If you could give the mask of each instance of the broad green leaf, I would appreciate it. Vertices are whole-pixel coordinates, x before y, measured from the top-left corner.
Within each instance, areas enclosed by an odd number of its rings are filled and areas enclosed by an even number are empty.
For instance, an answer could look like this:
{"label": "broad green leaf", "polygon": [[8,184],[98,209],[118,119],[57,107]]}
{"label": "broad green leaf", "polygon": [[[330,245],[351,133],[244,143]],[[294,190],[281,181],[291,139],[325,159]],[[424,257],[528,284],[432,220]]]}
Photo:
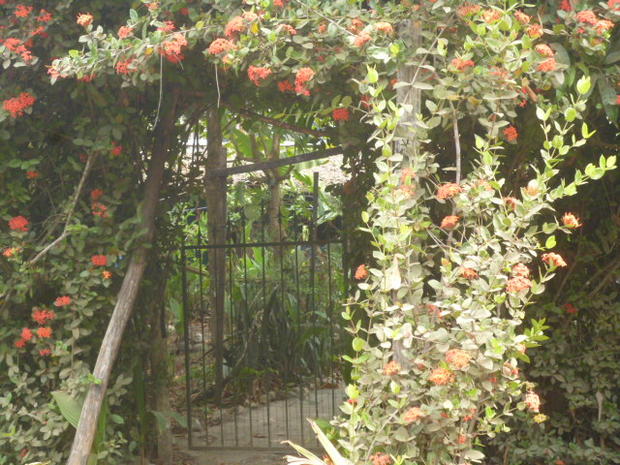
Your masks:
{"label": "broad green leaf", "polygon": [[51,394],[64,418],[76,429],[78,425],[82,407],[82,403],[63,391],[53,391]]}

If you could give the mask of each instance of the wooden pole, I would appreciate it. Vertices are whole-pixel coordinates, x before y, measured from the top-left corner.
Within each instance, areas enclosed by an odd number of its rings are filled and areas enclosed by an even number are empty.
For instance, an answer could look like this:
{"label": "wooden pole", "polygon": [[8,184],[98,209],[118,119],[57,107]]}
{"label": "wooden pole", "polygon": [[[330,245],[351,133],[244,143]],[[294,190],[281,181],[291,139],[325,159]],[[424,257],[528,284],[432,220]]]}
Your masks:
{"label": "wooden pole", "polygon": [[153,154],[149,166],[145,185],[144,198],[141,209],[141,221],[140,228],[145,234],[140,244],[133,253],[118,296],[116,304],[103,340],[93,373],[94,377],[99,380],[99,384],[91,384],[84,402],[67,465],[86,465],[92,448],[99,416],[109,382],[114,362],[118,354],[124,330],[131,315],[147,262],[148,245],[152,241],[155,231],[155,216],[167,159],[174,132],[178,94],[174,91],[164,117],[155,129]]}
{"label": "wooden pole", "polygon": [[[215,363],[215,400],[219,402],[223,387],[223,378],[224,324],[225,313],[224,309],[226,286],[226,250],[222,248],[215,248],[210,250],[209,264],[210,282],[210,300],[212,304],[210,317],[214,331],[213,335]],[[205,197],[207,205],[208,240],[210,245],[221,245],[226,243],[227,199],[227,178],[218,176],[212,177],[206,176],[205,181]],[[207,133],[208,138],[207,147],[207,157],[205,166],[207,175],[217,170],[225,169],[227,156],[223,143],[220,109],[213,107],[208,110]]]}

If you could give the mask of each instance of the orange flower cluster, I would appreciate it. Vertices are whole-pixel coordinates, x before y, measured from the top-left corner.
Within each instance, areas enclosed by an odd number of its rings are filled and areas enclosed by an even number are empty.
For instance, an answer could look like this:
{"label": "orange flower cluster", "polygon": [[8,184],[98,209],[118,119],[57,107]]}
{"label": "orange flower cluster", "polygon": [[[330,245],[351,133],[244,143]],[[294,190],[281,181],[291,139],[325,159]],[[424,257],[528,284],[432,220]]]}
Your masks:
{"label": "orange flower cluster", "polygon": [[527,28],[527,34],[532,38],[538,38],[542,36],[543,34],[543,29],[542,25],[537,23],[538,24],[533,24]]}
{"label": "orange flower cluster", "polygon": [[457,14],[462,17],[473,15],[477,13],[481,10],[481,6],[477,4],[475,4],[465,3],[464,5],[460,6],[457,10]]}
{"label": "orange flower cluster", "polygon": [[176,29],[176,26],[173,21],[167,20],[168,21],[164,21],[163,25],[158,27],[157,30],[163,32],[167,33],[172,32]]}
{"label": "orange flower cluster", "polygon": [[94,19],[92,14],[88,13],[84,14],[85,13],[81,13],[77,15],[76,23],[81,26],[83,27],[87,27],[92,24],[93,20]]}
{"label": "orange flower cluster", "polygon": [[441,229],[447,230],[451,230],[455,228],[458,224],[459,222],[459,217],[454,215],[448,215],[442,219],[440,226]]}
{"label": "orange flower cluster", "polygon": [[302,95],[309,96],[310,92],[307,88],[307,83],[315,77],[315,73],[310,67],[304,67],[299,69],[296,73],[295,82],[295,91],[298,95]]}
{"label": "orange flower cluster", "polygon": [[207,50],[209,54],[214,55],[219,55],[224,53],[228,53],[230,51],[235,49],[236,47],[233,42],[223,38],[218,38],[213,41],[209,46]]}
{"label": "orange flower cluster", "polygon": [[10,247],[8,248],[6,248],[2,253],[4,257],[9,258],[13,256],[19,250],[18,248]]}
{"label": "orange flower cluster", "polygon": [[41,327],[37,329],[37,335],[41,338],[50,338],[52,335],[52,328],[48,327]]}
{"label": "orange flower cluster", "polygon": [[27,6],[23,5],[19,4],[21,5],[17,5],[14,13],[16,17],[20,17],[23,18],[27,17],[31,14],[33,10],[33,6]]}
{"label": "orange flower cluster", "polygon": [[56,315],[54,311],[46,309],[42,309],[34,308],[32,316],[33,320],[39,325],[42,326],[46,324],[47,322],[55,319]]}
{"label": "orange flower cluster", "polygon": [[466,279],[475,279],[479,277],[478,273],[474,269],[465,267],[461,269],[461,276]]}
{"label": "orange flower cluster", "polygon": [[169,62],[173,63],[177,63],[181,62],[185,58],[181,50],[188,45],[185,35],[179,32],[174,34],[170,40],[164,41],[161,45],[160,52]]}
{"label": "orange flower cluster", "polygon": [[453,59],[452,58],[451,65],[454,67],[458,70],[461,71],[469,67],[471,67],[475,65],[474,61],[470,60],[465,60],[461,58],[457,57]]}
{"label": "orange flower cluster", "polygon": [[403,420],[405,423],[410,424],[419,420],[425,416],[427,415],[422,411],[423,410],[419,407],[411,407],[411,408],[407,410],[403,416]]}
{"label": "orange flower cluster", "polygon": [[471,359],[471,355],[465,351],[458,349],[450,349],[446,354],[445,359],[448,364],[452,367],[456,369],[464,369],[468,367]]}
{"label": "orange flower cluster", "polygon": [[3,108],[11,114],[11,117],[16,118],[24,115],[25,110],[30,107],[36,102],[36,98],[27,92],[21,92],[18,96],[4,101],[3,104]]}
{"label": "orange flower cluster", "polygon": [[257,86],[259,86],[263,80],[267,79],[272,73],[271,69],[267,67],[259,67],[251,65],[248,69],[247,73],[250,80]]}
{"label": "orange flower cluster", "polygon": [[393,376],[399,374],[402,368],[400,364],[398,362],[394,361],[390,361],[385,365],[383,369],[383,373],[387,376]]}
{"label": "orange flower cluster", "polygon": [[93,189],[90,194],[92,200],[95,201],[96,201],[103,196],[104,193],[103,190],[99,189]]}
{"label": "orange flower cluster", "polygon": [[57,307],[63,307],[71,304],[72,300],[70,296],[60,296],[55,300],[54,305]]}
{"label": "orange flower cluster", "polygon": [[383,33],[387,35],[391,35],[394,33],[394,29],[392,25],[391,24],[387,22],[382,21],[375,24],[375,29],[378,31]]}
{"label": "orange flower cluster", "polygon": [[388,455],[384,453],[374,453],[370,458],[372,462],[372,465],[390,465],[393,463],[391,457]]}
{"label": "orange flower cluster", "polygon": [[451,371],[445,368],[440,367],[434,369],[429,376],[428,380],[436,385],[444,385],[452,383],[455,379],[455,374]]}
{"label": "orange flower cluster", "polygon": [[286,32],[291,35],[295,35],[297,34],[297,30],[292,26],[288,24],[281,24],[280,26],[280,30],[282,30]]}
{"label": "orange flower cluster", "polygon": [[567,265],[563,258],[558,254],[556,253],[546,253],[542,255],[542,260],[549,265],[555,267],[566,267]]}
{"label": "orange flower cluster", "polygon": [[528,391],[525,396],[525,401],[524,401],[529,410],[533,411],[538,413],[540,408],[540,400],[539,395],[532,391]]}
{"label": "orange flower cluster", "polygon": [[459,184],[455,183],[445,183],[438,187],[436,195],[437,199],[443,200],[451,198],[463,191],[463,188]]}
{"label": "orange flower cluster", "polygon": [[284,80],[277,83],[278,88],[281,92],[285,93],[286,92],[293,92],[296,90],[291,82],[287,80]]}
{"label": "orange flower cluster", "polygon": [[120,74],[128,74],[137,71],[137,67],[133,66],[134,59],[130,58],[126,60],[120,60],[116,63],[115,68],[116,72]]}
{"label": "orange flower cluster", "polygon": [[531,19],[531,17],[521,11],[517,10],[515,13],[515,17],[519,23],[524,24],[524,25],[529,23]]}
{"label": "orange flower cluster", "polygon": [[500,19],[501,19],[502,13],[500,10],[494,9],[488,9],[483,12],[482,16],[484,21],[489,24],[494,23]]}
{"label": "orange flower cluster", "polygon": [[535,46],[535,48],[536,52],[541,55],[547,57],[553,57],[555,53],[548,45],[544,44],[539,44]]}
{"label": "orange flower cluster", "polygon": [[7,49],[17,54],[21,55],[22,60],[25,62],[28,62],[33,59],[31,51],[27,47],[20,39],[14,38],[7,38],[3,44]]}
{"label": "orange flower cluster", "polygon": [[522,263],[517,263],[519,264],[514,265],[512,269],[512,274],[515,276],[525,277],[525,278],[529,277],[530,273],[529,269],[526,265]]}
{"label": "orange flower cluster", "polygon": [[27,232],[29,229],[29,222],[25,217],[20,215],[12,218],[9,221],[9,228],[12,230],[16,230],[24,232]]}
{"label": "orange flower cluster", "polygon": [[107,209],[109,208],[103,204],[99,202],[93,202],[91,206],[91,210],[93,215],[96,216],[103,218],[107,218],[108,216]]}
{"label": "orange flower cluster", "polygon": [[224,33],[227,37],[232,38],[237,38],[239,34],[245,32],[247,28],[244,19],[240,16],[236,16],[231,19],[225,26]]}
{"label": "orange flower cluster", "polygon": [[556,58],[549,58],[545,60],[538,64],[537,69],[539,71],[544,72],[548,72],[555,71],[557,68],[557,63],[555,59]]}
{"label": "orange flower cluster", "polygon": [[562,220],[563,223],[565,227],[572,229],[579,227],[583,225],[579,222],[579,218],[577,217],[573,214],[569,212],[568,212],[563,215]]}
{"label": "orange flower cluster", "polygon": [[506,284],[506,288],[507,292],[512,293],[518,293],[528,289],[532,286],[532,282],[527,278],[523,276],[516,276],[509,279]]}
{"label": "orange flower cluster", "polygon": [[121,39],[125,39],[132,36],[133,34],[134,29],[132,27],[126,26],[121,26],[118,31],[118,37]]}
{"label": "orange flower cluster", "polygon": [[510,142],[516,141],[518,137],[518,133],[517,129],[513,126],[509,126],[503,130],[503,133],[507,140]]}
{"label": "orange flower cluster", "polygon": [[354,38],[353,42],[354,46],[360,48],[362,47],[371,40],[372,40],[372,35],[371,37],[369,33],[363,31]]}

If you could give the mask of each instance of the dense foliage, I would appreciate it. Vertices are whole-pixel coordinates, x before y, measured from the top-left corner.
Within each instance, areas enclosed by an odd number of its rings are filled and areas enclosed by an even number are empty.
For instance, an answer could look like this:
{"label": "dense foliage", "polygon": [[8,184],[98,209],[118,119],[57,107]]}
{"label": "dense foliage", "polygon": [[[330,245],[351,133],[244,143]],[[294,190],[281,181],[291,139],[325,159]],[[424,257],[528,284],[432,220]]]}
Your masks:
{"label": "dense foliage", "polygon": [[[72,431],[50,394],[61,389],[75,400],[94,379],[88,375],[120,280],[139,231],[134,230],[139,191],[157,134],[151,133],[173,94],[181,97],[166,176],[164,212],[180,193],[198,188],[205,160],[183,161],[184,145],[206,108],[219,107],[231,122],[227,136],[246,147],[238,118],[250,109],[319,136],[317,145],[345,143],[352,168],[380,153],[374,169],[376,188],[367,194],[368,210],[362,218],[373,242],[372,260],[357,270],[362,289],[352,310],[343,312],[354,334],[353,378],[335,438],[353,463],[458,463],[481,460],[480,437],[506,430],[505,420],[517,409],[539,411],[538,387],[520,376],[519,361],[527,361],[526,348],[537,345],[547,325],[558,344],[532,366],[531,377],[552,393],[559,381],[571,409],[596,408],[596,421],[580,429],[566,424],[562,407],[536,416],[554,436],[514,435],[516,456],[566,459],[565,432],[599,454],[601,463],[613,463],[605,431],[615,428],[617,396],[604,373],[596,386],[578,385],[583,375],[578,369],[549,363],[554,357],[564,363],[571,348],[561,342],[573,334],[588,338],[601,368],[610,362],[596,345],[618,325],[596,310],[615,305],[615,295],[580,294],[576,286],[561,285],[553,302],[532,310],[552,276],[578,260],[556,250],[556,231],[581,231],[569,205],[554,219],[553,202],[576,194],[578,187],[616,167],[611,144],[618,118],[619,44],[615,25],[620,2],[552,1],[530,6],[513,1],[461,2],[445,0],[415,2],[284,0],[127,2],[111,7],[95,1],[29,5],[0,1],[4,60],[2,172],[6,190],[0,208],[7,223],[0,239],[5,247],[1,285],[3,319],[0,352],[3,414],[0,463],[63,458]],[[129,402],[125,389],[139,357],[125,357],[108,397],[110,436],[100,438],[99,457],[107,461],[129,449],[125,433],[136,423],[121,425]],[[585,326],[565,324],[565,303],[575,307]],[[145,337],[152,321],[137,316],[135,334]],[[591,231],[581,254],[601,246]],[[598,446],[583,439],[596,430]]]}

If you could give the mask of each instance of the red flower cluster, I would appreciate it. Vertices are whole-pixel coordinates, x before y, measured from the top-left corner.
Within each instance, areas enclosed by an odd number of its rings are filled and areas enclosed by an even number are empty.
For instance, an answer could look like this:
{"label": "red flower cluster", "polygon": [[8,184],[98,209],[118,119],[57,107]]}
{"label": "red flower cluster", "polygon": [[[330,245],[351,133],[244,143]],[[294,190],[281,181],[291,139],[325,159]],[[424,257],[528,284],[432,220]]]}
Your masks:
{"label": "red flower cluster", "polygon": [[10,113],[13,118],[16,118],[22,116],[27,108],[31,107],[36,102],[36,98],[27,92],[23,92],[17,97],[13,98],[3,101],[3,108]]}
{"label": "red flower cluster", "polygon": [[117,157],[121,155],[123,150],[123,146],[121,145],[117,145],[117,143],[113,141],[112,144],[112,148],[111,152],[112,156]]}
{"label": "red flower cluster", "polygon": [[281,24],[280,26],[280,30],[282,30],[286,32],[291,35],[295,35],[297,34],[297,30],[292,26],[288,24]]}
{"label": "red flower cluster", "polygon": [[470,60],[465,60],[461,58],[457,57],[457,58],[452,59],[451,64],[454,67],[458,70],[461,71],[469,67],[471,67],[475,65],[474,61]]}
{"label": "red flower cluster", "polygon": [[132,66],[134,59],[130,58],[126,60],[120,60],[116,63],[115,68],[117,73],[122,74],[128,74],[137,71],[137,68],[134,66]]}
{"label": "red flower cluster", "polygon": [[516,141],[518,137],[518,133],[517,129],[513,126],[509,126],[503,130],[504,135],[509,142],[511,142]]}
{"label": "red flower cluster", "polygon": [[553,57],[555,53],[548,45],[544,44],[539,44],[535,46],[535,48],[536,52],[543,56],[548,57]]}
{"label": "red flower cluster", "polygon": [[309,96],[310,92],[306,86],[308,82],[314,78],[315,73],[310,67],[304,67],[299,69],[296,73],[295,84],[295,91],[298,95],[302,95]]}
{"label": "red flower cluster", "polygon": [[442,219],[440,226],[441,229],[450,230],[454,229],[457,225],[458,225],[460,217],[453,215],[448,215]]}
{"label": "red flower cluster", "polygon": [[277,83],[278,89],[282,92],[293,92],[296,90],[291,82],[287,80],[284,80]]}
{"label": "red flower cluster", "polygon": [[360,34],[356,35],[356,36],[353,41],[354,46],[360,48],[362,47],[371,40],[372,40],[372,37],[366,32],[361,32]]}
{"label": "red flower cluster", "polygon": [[103,190],[99,189],[95,189],[91,191],[90,195],[92,200],[95,201],[96,201],[103,196],[104,193]]}
{"label": "red flower cluster", "polygon": [[54,311],[46,309],[40,309],[34,308],[32,316],[33,320],[39,325],[42,326],[46,324],[47,322],[55,319],[56,315]]}
{"label": "red flower cluster", "polygon": [[437,190],[436,196],[438,200],[443,200],[451,198],[463,191],[462,187],[458,184],[454,183],[445,183],[440,186]]}
{"label": "red flower cluster", "polygon": [[524,25],[529,23],[531,19],[531,17],[521,11],[517,10],[515,13],[515,17],[519,23],[524,24]]}
{"label": "red flower cluster", "polygon": [[26,232],[29,230],[29,222],[25,217],[20,215],[20,216],[13,217],[9,222],[9,228],[12,230],[16,230]]}
{"label": "red flower cluster", "polygon": [[457,14],[462,17],[469,16],[477,13],[481,10],[481,6],[477,4],[473,4],[465,3],[465,4],[458,8],[457,10]]}
{"label": "red flower cluster", "polygon": [[93,202],[91,206],[92,213],[94,216],[98,216],[102,218],[107,218],[108,216],[107,209],[109,208],[103,204],[99,202]]}
{"label": "red flower cluster", "polygon": [[575,314],[579,311],[578,310],[574,305],[570,303],[567,303],[563,305],[563,307],[568,314]]}
{"label": "red flower cluster", "polygon": [[50,338],[52,335],[52,328],[48,327],[39,327],[37,331],[37,335],[41,338]]}
{"label": "red flower cluster", "polygon": [[538,64],[537,69],[538,71],[545,72],[549,72],[553,71],[557,69],[557,63],[555,59],[556,58],[549,58],[545,60]]}
{"label": "red flower cluster", "polygon": [[19,39],[15,38],[7,38],[4,42],[4,46],[9,50],[17,54],[21,55],[24,62],[28,62],[33,59],[31,51],[27,48],[26,44]]}
{"label": "red flower cluster", "polygon": [[176,29],[176,26],[173,21],[172,21],[166,20],[168,21],[164,21],[163,25],[158,27],[157,30],[163,32],[167,33],[172,32]]}
{"label": "red flower cluster", "polygon": [[91,258],[91,263],[95,266],[106,266],[107,264],[107,256],[105,255],[99,254],[101,255],[93,255]]}
{"label": "red flower cluster", "polygon": [[541,24],[533,24],[527,28],[527,33],[531,38],[538,38],[542,36],[543,34],[543,28]]}
{"label": "red flower cluster", "polygon": [[361,280],[366,279],[369,275],[368,271],[366,268],[365,264],[362,264],[357,267],[354,277],[357,280]]}
{"label": "red flower cluster", "polygon": [[240,33],[245,32],[246,28],[247,28],[243,18],[240,16],[236,16],[231,19],[225,26],[224,33],[227,37],[232,38],[237,38]]}
{"label": "red flower cluster", "polygon": [[227,53],[235,48],[235,44],[227,39],[222,38],[218,38],[211,43],[208,48],[208,53],[212,55],[219,55],[225,53]]}
{"label": "red flower cluster", "polygon": [[40,177],[40,173],[38,171],[34,170],[30,170],[26,172],[26,177],[31,180]]}
{"label": "red flower cluster", "polygon": [[53,19],[53,15],[45,9],[41,9],[39,13],[39,15],[36,19],[36,21],[46,23],[44,22],[49,22]]}
{"label": "red flower cluster", "polygon": [[345,121],[349,120],[350,116],[348,108],[337,108],[333,110],[332,115],[333,119],[337,121]]}
{"label": "red flower cluster", "polygon": [[185,38],[184,34],[180,33],[175,33],[170,40],[164,41],[160,50],[160,54],[162,54],[169,62],[173,63],[177,63],[181,62],[185,58],[181,50],[188,45],[187,39]]}
{"label": "red flower cluster", "polygon": [[559,255],[559,254],[551,252],[553,253],[546,253],[542,255],[542,261],[553,267],[566,267],[567,265],[563,258]]}
{"label": "red flower cluster", "polygon": [[133,34],[134,29],[132,27],[126,26],[121,26],[118,31],[118,37],[121,39],[125,39],[132,36]]}
{"label": "red flower cluster", "polygon": [[66,306],[71,304],[72,300],[70,296],[60,296],[55,300],[54,305],[57,307],[61,307]]}
{"label": "red flower cluster", "polygon": [[248,69],[247,73],[250,80],[257,86],[261,84],[263,80],[267,79],[272,73],[271,69],[267,67],[259,67],[251,65]]}
{"label": "red flower cluster", "polygon": [[21,4],[16,6],[15,12],[15,16],[24,18],[29,16],[33,10],[33,6],[29,6],[21,5]]}

